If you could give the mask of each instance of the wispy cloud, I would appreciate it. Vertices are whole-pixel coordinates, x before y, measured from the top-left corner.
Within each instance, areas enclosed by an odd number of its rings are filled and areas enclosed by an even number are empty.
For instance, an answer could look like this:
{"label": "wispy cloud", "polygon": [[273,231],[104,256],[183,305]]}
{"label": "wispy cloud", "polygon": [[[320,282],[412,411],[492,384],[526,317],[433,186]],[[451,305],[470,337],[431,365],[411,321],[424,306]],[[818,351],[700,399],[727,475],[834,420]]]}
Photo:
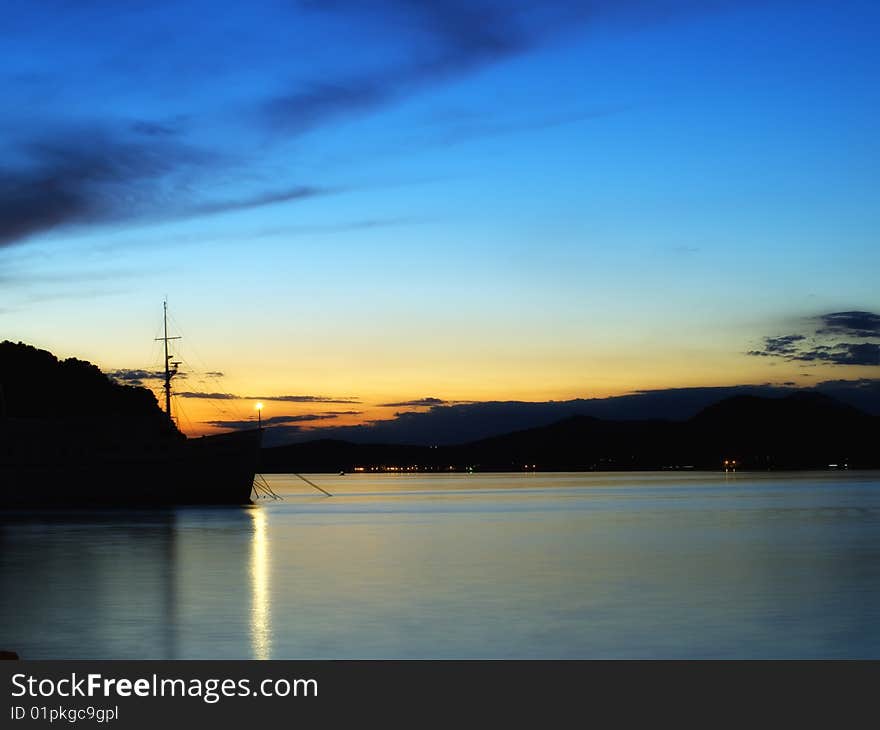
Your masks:
{"label": "wispy cloud", "polygon": [[[443,83],[542,47],[570,30],[604,22],[633,27],[667,21],[672,17],[700,14],[746,3],[730,0],[542,0],[339,0],[301,0],[299,7],[339,20],[351,28],[392,28],[394,38],[404,49],[402,56],[378,69],[336,72],[296,85],[265,100],[259,110],[263,122],[277,131],[295,135],[343,118],[368,112],[437,84]],[[511,131],[501,126],[479,130],[479,134]],[[448,141],[457,141],[463,137],[453,134]]]}
{"label": "wispy cloud", "polygon": [[360,403],[360,399],[355,397],[339,397],[312,395],[276,395],[274,396],[245,396],[245,399],[252,400],[275,401],[303,403],[316,403],[339,404]]}
{"label": "wispy cloud", "polygon": [[[106,376],[122,384],[141,386],[151,382],[164,380],[164,371],[139,369],[128,369],[124,368],[105,372]],[[183,372],[178,372],[175,376],[176,379],[185,379],[188,375]]]}
{"label": "wispy cloud", "polygon": [[411,43],[408,61],[376,71],[313,81],[267,100],[261,109],[266,122],[281,132],[302,132],[338,117],[375,108],[432,82],[440,81],[523,50],[536,42],[540,34],[538,27],[523,24],[515,11],[522,8],[522,3],[498,3],[481,0],[390,0],[383,2],[367,0],[332,0],[328,2],[301,2],[302,7],[343,16],[350,23],[370,23],[381,17],[382,23],[399,28],[400,36]]}
{"label": "wispy cloud", "polygon": [[71,283],[113,281],[121,279],[143,276],[143,271],[117,269],[111,270],[78,270],[47,272],[22,272],[14,269],[0,273],[0,282],[5,286],[11,286],[41,284],[55,285]]}
{"label": "wispy cloud", "polygon": [[177,397],[191,399],[227,400],[240,400],[241,398],[233,394],[217,392],[205,392],[183,391],[175,393]]}
{"label": "wispy cloud", "polygon": [[300,186],[289,189],[264,191],[254,195],[233,199],[197,203],[181,209],[177,217],[185,218],[231,212],[280,203],[304,200],[311,198],[327,195],[338,191],[314,187]]}
{"label": "wispy cloud", "polygon": [[349,404],[360,403],[360,399],[352,397],[335,397],[315,395],[288,395],[260,396],[242,395],[220,392],[202,392],[185,391],[177,393],[177,397],[196,399],[227,400],[252,400],[256,401],[322,404]]}
{"label": "wispy cloud", "polygon": [[[335,419],[340,415],[359,415],[359,412],[333,412],[331,413],[287,415],[274,416],[262,419],[262,425],[267,427],[278,426],[288,426],[296,424]],[[253,419],[245,420],[217,420],[205,421],[204,423],[213,427],[239,430],[255,428],[257,421]]]}
{"label": "wispy cloud", "polygon": [[558,115],[515,119],[486,119],[480,115],[462,114],[459,119],[452,115],[443,115],[443,130],[418,141],[418,145],[423,148],[429,146],[450,146],[471,141],[522,134],[551,129],[581,122],[600,119],[631,110],[632,106],[615,106]]}
{"label": "wispy cloud", "polygon": [[[266,138],[266,130],[276,130],[285,142],[291,136],[392,104],[435,85],[451,81],[544,46],[571,30],[602,22],[638,25],[733,4],[733,0],[660,0],[310,0],[282,3],[269,2],[237,20],[248,30],[230,44],[229,28],[237,27],[234,11],[214,19],[187,3],[152,3],[131,11],[125,3],[64,3],[52,10],[54,24],[69,21],[72,34],[82,37],[89,64],[81,69],[54,67],[50,74],[34,70],[11,54],[9,77],[15,80],[17,93],[39,98],[40,104],[18,104],[31,110],[3,123],[3,152],[0,168],[0,249],[61,229],[127,222],[161,222],[240,211],[262,206],[304,201],[346,190],[266,175],[265,168],[279,148]],[[364,53],[340,54],[303,79],[301,57],[289,51],[288,27],[316,28],[330,46],[342,30]],[[118,89],[131,87],[134,78],[166,105],[154,105],[155,118],[112,118],[106,107],[126,108],[131,99]],[[446,143],[476,135],[503,134],[531,125],[552,125],[571,121],[564,116],[510,123],[486,120],[445,134]],[[29,40],[43,40],[44,11],[11,13],[9,34],[26,46]],[[186,54],[157,52],[176,36],[173,29],[195,25],[204,33],[189,39]],[[197,98],[203,88],[213,103],[189,110],[180,99]],[[253,62],[262,83],[245,83],[238,73]],[[223,192],[245,179],[252,185],[229,196]],[[74,114],[66,114],[72,97],[79,105]],[[111,90],[105,98],[102,83]]]}
{"label": "wispy cloud", "polygon": [[171,175],[177,168],[199,164],[202,160],[197,152],[172,140],[161,139],[141,140],[117,138],[103,130],[58,130],[27,140],[18,146],[17,156],[23,161],[14,166],[9,163],[0,170],[0,247],[26,239],[36,233],[48,231],[64,225],[114,220],[125,214],[130,215],[143,205],[151,187]]}
{"label": "wispy cloud", "polygon": [[423,398],[403,401],[378,404],[378,407],[432,407],[468,403],[472,401],[453,401],[445,400],[434,397],[427,397]]}
{"label": "wispy cloud", "polygon": [[339,192],[325,188],[302,185],[264,190],[216,200],[205,199],[194,191],[206,187],[204,179],[235,164],[230,159],[183,142],[172,134],[133,134],[123,126],[95,125],[84,129],[54,128],[19,143],[7,157],[18,161],[0,166],[0,248],[22,243],[35,235],[73,226],[91,226],[122,222],[156,222],[180,220],[304,200]]}
{"label": "wispy cloud", "polygon": [[404,401],[385,403],[379,404],[380,407],[422,407],[439,405],[443,405],[447,404],[447,401],[433,397],[426,397],[426,398]]}

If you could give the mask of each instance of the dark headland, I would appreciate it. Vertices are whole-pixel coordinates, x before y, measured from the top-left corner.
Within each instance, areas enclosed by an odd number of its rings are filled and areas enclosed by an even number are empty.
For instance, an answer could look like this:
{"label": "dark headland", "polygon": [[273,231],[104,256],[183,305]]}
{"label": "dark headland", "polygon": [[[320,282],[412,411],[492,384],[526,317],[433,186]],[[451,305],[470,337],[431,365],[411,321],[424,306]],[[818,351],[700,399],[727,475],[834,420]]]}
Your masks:
{"label": "dark headland", "polygon": [[59,436],[64,433],[71,437],[85,430],[100,433],[106,437],[151,438],[182,440],[183,436],[161,409],[153,393],[147,388],[117,383],[107,376],[94,364],[74,358],[59,360],[52,353],[26,344],[1,341],[0,346],[0,420],[14,420],[18,423],[37,422],[55,424]]}
{"label": "dark headland", "polygon": [[163,507],[177,505],[249,504],[263,435],[257,428],[189,440],[175,427],[169,415],[160,409],[153,393],[146,388],[115,383],[91,363],[75,359],[59,360],[50,353],[20,343],[2,342],[0,346],[0,508],[87,507]]}
{"label": "dark headland", "polygon": [[[263,449],[259,469],[266,473],[390,471],[553,471],[687,469],[720,470],[726,462],[738,470],[837,469],[880,468],[880,418],[816,392],[802,392],[783,397],[737,396],[720,401],[687,420],[615,420],[576,415],[552,424],[454,445],[430,446],[358,443],[320,438],[310,441]],[[81,433],[83,429],[113,434],[116,439],[184,438],[168,421],[150,389],[114,383],[91,363],[72,359],[60,361],[50,353],[21,343],[1,342],[0,347],[0,420],[13,419],[18,423],[51,420],[56,426],[52,435],[56,439]]]}

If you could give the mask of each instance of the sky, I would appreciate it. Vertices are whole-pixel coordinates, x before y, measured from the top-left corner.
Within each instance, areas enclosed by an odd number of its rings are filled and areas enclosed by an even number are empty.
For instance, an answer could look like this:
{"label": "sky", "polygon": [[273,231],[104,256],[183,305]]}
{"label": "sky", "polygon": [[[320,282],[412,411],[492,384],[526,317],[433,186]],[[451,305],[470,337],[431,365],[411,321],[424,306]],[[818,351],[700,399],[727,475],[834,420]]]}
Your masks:
{"label": "sky", "polygon": [[157,386],[163,299],[167,298],[181,375],[174,381],[180,426],[193,435],[253,422],[255,399],[264,399],[263,417],[291,434],[320,427],[341,427],[489,401],[558,402],[672,389],[874,381],[880,377],[880,197],[878,6],[872,2],[625,0],[468,0],[253,0],[249,3],[70,0],[0,2],[5,31],[0,38],[0,336],[93,362],[122,381]]}

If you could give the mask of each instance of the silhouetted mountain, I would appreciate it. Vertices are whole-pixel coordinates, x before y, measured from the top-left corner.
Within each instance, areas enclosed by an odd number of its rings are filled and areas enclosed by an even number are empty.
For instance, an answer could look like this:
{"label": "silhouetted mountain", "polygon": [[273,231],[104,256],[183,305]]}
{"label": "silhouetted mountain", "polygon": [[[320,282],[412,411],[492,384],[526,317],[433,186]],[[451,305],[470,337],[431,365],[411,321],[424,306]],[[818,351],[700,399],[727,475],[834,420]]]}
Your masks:
{"label": "silhouetted mountain", "polygon": [[686,468],[719,469],[726,458],[744,469],[826,468],[830,463],[853,468],[880,467],[880,419],[818,393],[810,392],[779,398],[736,396],[710,406],[687,421],[655,420],[608,420],[576,415],[548,425],[453,446],[426,447],[359,444],[322,440],[263,450],[263,469],[267,471],[348,471],[384,467],[405,468],[417,465],[422,470],[443,470],[520,471],[524,469],[553,470],[600,470]]}
{"label": "silhouetted mountain", "polygon": [[689,422],[691,437],[704,453],[725,458],[736,458],[751,468],[822,467],[830,463],[871,466],[877,466],[880,446],[879,418],[864,413],[855,408],[818,393],[798,393],[783,399],[764,399],[745,396],[729,399],[706,409]]}
{"label": "silhouetted mountain", "polygon": [[[392,417],[349,426],[321,426],[321,437],[357,443],[449,446],[505,434],[514,431],[549,425],[572,416],[589,416],[606,420],[688,420],[704,409],[724,399],[740,395],[748,395],[766,398],[780,398],[799,393],[822,393],[873,415],[880,416],[880,377],[854,380],[822,381],[808,388],[787,384],[740,385],[711,387],[691,387],[638,391],[629,394],[599,398],[581,398],[563,401],[527,402],[519,401],[447,402],[433,397],[419,400],[427,410],[401,410]],[[276,446],[315,439],[315,434],[304,428],[296,432],[290,429],[272,429],[266,432],[266,446]],[[403,409],[413,404],[404,402],[395,405]]]}
{"label": "silhouetted mountain", "polygon": [[858,409],[821,393],[809,391],[795,393],[780,399],[741,395],[725,399],[707,407],[698,413],[692,420],[703,425],[714,422],[728,422],[745,418],[759,418],[763,422],[777,422],[800,418],[813,419],[820,417],[828,421],[846,421],[850,419],[872,418]]}
{"label": "silhouetted mountain", "polygon": [[146,388],[119,384],[112,381],[93,364],[73,358],[59,360],[49,352],[26,344],[3,341],[0,345],[0,418],[50,421],[93,429],[99,428],[160,435],[179,434],[159,406],[153,393]]}

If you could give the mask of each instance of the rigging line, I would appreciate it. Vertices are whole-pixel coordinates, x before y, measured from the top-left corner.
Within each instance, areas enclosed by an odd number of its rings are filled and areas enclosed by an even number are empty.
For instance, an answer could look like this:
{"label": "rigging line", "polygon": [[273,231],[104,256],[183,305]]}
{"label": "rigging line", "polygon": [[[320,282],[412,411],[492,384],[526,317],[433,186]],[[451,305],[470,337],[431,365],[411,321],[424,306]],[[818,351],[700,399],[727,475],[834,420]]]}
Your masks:
{"label": "rigging line", "polygon": [[[246,410],[242,410],[241,406],[233,406],[230,401],[238,399],[223,399],[229,404],[226,408],[232,408],[236,417],[240,420],[246,420],[249,414]],[[230,415],[229,411],[220,409],[216,402],[217,399],[203,398],[216,410],[218,414],[225,417]],[[196,369],[183,355],[179,354],[177,356],[186,367],[190,373],[205,374]],[[178,348],[178,353],[180,352],[180,348]]]}
{"label": "rigging line", "polygon": [[186,410],[181,403],[182,399],[177,396],[173,396],[174,407],[174,411],[177,415],[179,421],[185,421],[188,425],[187,430],[194,433],[196,430],[195,424],[190,417]]}
{"label": "rigging line", "polygon": [[[222,408],[217,404],[216,399],[208,398],[202,398],[201,400],[207,401],[211,408],[213,408],[221,418],[220,420],[230,415],[229,411]],[[178,347],[178,354],[175,355],[182,364],[186,366],[186,373],[200,373],[184,356],[180,354],[180,348]],[[245,414],[240,412],[235,414],[241,420],[245,420]]]}
{"label": "rigging line", "polygon": [[[200,362],[203,369],[202,372],[206,375],[209,371],[207,362],[201,355],[192,342],[188,341],[186,346]],[[169,318],[172,323],[180,333],[182,337],[188,339],[179,323],[173,314],[169,314]]]}
{"label": "rigging line", "polygon": [[274,492],[270,485],[263,475],[258,473],[259,474],[255,474],[254,481],[255,488],[265,493],[265,496],[270,496],[276,500],[283,500],[281,496]]}
{"label": "rigging line", "polygon": [[[201,371],[197,370],[191,363],[186,363],[191,370],[207,375],[208,372],[217,372],[208,370],[208,363],[201,355],[192,342],[185,334],[182,328],[173,313],[169,313],[169,319],[186,343],[183,347],[188,351],[192,351],[195,358],[199,360],[202,367]],[[248,409],[241,405],[229,405],[234,409],[236,417],[240,420],[247,420],[249,413]],[[207,376],[213,377],[215,382],[219,385],[221,376]],[[245,399],[235,399],[238,400],[247,400]],[[180,351],[180,346],[177,350]]]}
{"label": "rigging line", "polygon": [[273,492],[261,474],[255,474],[252,485],[252,489],[257,498],[267,498],[271,496],[275,499],[280,499],[280,497]]}
{"label": "rigging line", "polygon": [[275,493],[270,484],[263,474],[259,474],[262,483],[269,492],[271,494],[277,499],[282,499],[282,497],[276,493]]}
{"label": "rigging line", "polygon": [[317,490],[321,491],[323,493],[328,497],[332,497],[333,495],[300,474],[296,473],[292,473],[296,476]]}
{"label": "rigging line", "polygon": [[[212,382],[217,384],[217,390],[220,390],[220,376],[211,376],[206,374],[209,372],[207,363],[195,347],[191,340],[186,335],[173,313],[169,312],[167,316],[174,329],[179,333],[180,337],[175,348],[177,352],[176,357],[185,365],[189,372],[196,373],[212,378]],[[218,420],[226,420],[231,415],[238,420],[245,421],[252,417],[252,412],[247,409],[241,401],[247,399],[224,399],[226,408],[221,408],[215,399],[204,398],[219,416]],[[191,362],[181,354],[182,351],[191,352],[200,362],[204,369],[200,370],[193,366]]]}
{"label": "rigging line", "polygon": [[[201,398],[200,400],[206,401],[219,415],[224,417],[229,415],[228,411],[224,411],[216,402],[217,399],[209,398]],[[187,367],[187,372],[196,372],[192,365],[181,355],[178,354],[177,356],[183,365]]]}

